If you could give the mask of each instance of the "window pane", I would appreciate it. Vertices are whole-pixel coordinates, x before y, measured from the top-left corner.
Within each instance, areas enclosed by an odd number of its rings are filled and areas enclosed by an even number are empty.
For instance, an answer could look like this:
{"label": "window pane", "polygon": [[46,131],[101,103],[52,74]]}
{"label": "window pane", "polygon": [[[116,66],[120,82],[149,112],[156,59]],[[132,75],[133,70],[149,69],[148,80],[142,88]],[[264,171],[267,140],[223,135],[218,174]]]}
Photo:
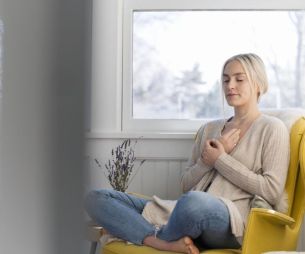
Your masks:
{"label": "window pane", "polygon": [[300,99],[305,96],[305,11],[134,11],[133,17],[133,119],[190,119],[213,118],[223,116],[223,101],[221,93],[220,76],[221,67],[225,60],[235,54],[252,52],[261,56],[265,63],[270,83],[269,92],[261,98],[260,107],[265,108],[305,107],[305,100]]}

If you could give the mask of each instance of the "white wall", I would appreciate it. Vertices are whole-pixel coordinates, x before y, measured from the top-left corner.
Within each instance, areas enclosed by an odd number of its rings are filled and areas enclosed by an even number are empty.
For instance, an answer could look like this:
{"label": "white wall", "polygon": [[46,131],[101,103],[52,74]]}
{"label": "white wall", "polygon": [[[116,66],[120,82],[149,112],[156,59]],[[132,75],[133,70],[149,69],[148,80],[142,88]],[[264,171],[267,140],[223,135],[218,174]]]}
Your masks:
{"label": "white wall", "polygon": [[91,131],[94,132],[119,132],[121,128],[120,112],[121,108],[121,90],[122,86],[121,81],[121,65],[121,47],[122,49],[120,32],[121,20],[120,13],[121,9],[120,0],[100,0],[93,0],[93,37],[92,76],[91,99]]}
{"label": "white wall", "polygon": [[[188,139],[171,139],[143,138],[136,145],[136,151],[137,163],[135,169],[142,159],[146,160],[134,178],[128,190],[150,195],[154,194],[164,198],[174,199],[178,198],[181,193],[180,186],[180,174],[185,165],[191,150],[192,141]],[[110,150],[121,143],[123,139],[91,139],[87,142],[88,148],[87,152],[88,156],[88,182],[89,180],[88,188],[97,188],[110,187],[107,180],[105,179],[103,170],[98,167],[94,161],[95,158],[102,162],[106,162],[111,156]]]}

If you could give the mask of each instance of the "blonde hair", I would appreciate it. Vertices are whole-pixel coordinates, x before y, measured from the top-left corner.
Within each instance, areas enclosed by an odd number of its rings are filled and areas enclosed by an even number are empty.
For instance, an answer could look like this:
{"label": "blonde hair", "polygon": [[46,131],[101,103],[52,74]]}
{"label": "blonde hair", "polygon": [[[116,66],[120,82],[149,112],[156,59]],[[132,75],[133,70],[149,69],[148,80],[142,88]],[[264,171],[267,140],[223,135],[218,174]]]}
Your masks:
{"label": "blonde hair", "polygon": [[257,86],[259,91],[257,97],[258,95],[257,100],[259,100],[260,96],[267,92],[268,88],[269,85],[267,76],[264,63],[260,57],[255,54],[251,53],[246,53],[248,54],[240,54],[233,56],[227,60],[224,64],[222,70],[221,77],[222,85],[223,83],[223,76],[224,70],[227,64],[233,61],[237,61],[241,64],[245,71],[247,77],[251,85],[252,91],[254,90],[255,86]]}

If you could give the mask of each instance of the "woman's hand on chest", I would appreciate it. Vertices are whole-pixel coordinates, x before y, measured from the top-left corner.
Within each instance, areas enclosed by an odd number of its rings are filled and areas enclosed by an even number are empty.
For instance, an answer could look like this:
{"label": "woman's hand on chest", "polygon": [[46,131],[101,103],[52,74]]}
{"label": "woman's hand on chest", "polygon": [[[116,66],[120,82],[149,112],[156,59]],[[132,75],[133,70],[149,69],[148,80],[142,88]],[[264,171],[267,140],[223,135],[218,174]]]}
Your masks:
{"label": "woman's hand on chest", "polygon": [[214,166],[215,163],[218,158],[221,154],[226,152],[224,147],[222,143],[219,140],[215,139],[209,139],[205,141],[201,156],[202,159],[205,164],[209,166]]}
{"label": "woman's hand on chest", "polygon": [[224,130],[222,135],[218,138],[219,142],[223,145],[224,148],[226,153],[230,154],[237,144],[240,139],[240,134],[241,130],[236,128],[232,128],[234,129],[226,129]]}

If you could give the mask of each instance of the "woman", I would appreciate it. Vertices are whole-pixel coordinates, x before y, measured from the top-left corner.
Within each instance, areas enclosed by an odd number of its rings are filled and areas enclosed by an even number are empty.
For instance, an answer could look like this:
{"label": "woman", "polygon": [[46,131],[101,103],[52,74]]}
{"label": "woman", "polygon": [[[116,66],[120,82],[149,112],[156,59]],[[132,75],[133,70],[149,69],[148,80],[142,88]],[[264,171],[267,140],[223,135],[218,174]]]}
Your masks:
{"label": "woman", "polygon": [[[264,65],[261,59],[256,54],[240,54],[232,57],[225,62],[222,72],[222,85],[224,95],[229,106],[234,107],[234,116],[226,120],[216,120],[203,125],[198,131],[189,162],[181,180],[182,189],[184,193],[166,214],[159,208],[168,205],[157,198],[152,202],[129,195],[111,190],[104,190],[92,191],[87,198],[87,210],[91,217],[113,235],[139,245],[146,245],[163,250],[195,254],[200,253],[195,242],[206,248],[237,248],[241,246],[244,229],[251,206],[258,199],[263,200],[267,206],[271,206],[275,209],[285,206],[284,191],[289,159],[289,137],[288,130],[281,121],[273,117],[264,115],[259,111],[258,104],[261,95],[267,91],[268,83]],[[165,223],[158,223],[159,218],[166,216]],[[155,225],[161,224],[160,228]]]}

